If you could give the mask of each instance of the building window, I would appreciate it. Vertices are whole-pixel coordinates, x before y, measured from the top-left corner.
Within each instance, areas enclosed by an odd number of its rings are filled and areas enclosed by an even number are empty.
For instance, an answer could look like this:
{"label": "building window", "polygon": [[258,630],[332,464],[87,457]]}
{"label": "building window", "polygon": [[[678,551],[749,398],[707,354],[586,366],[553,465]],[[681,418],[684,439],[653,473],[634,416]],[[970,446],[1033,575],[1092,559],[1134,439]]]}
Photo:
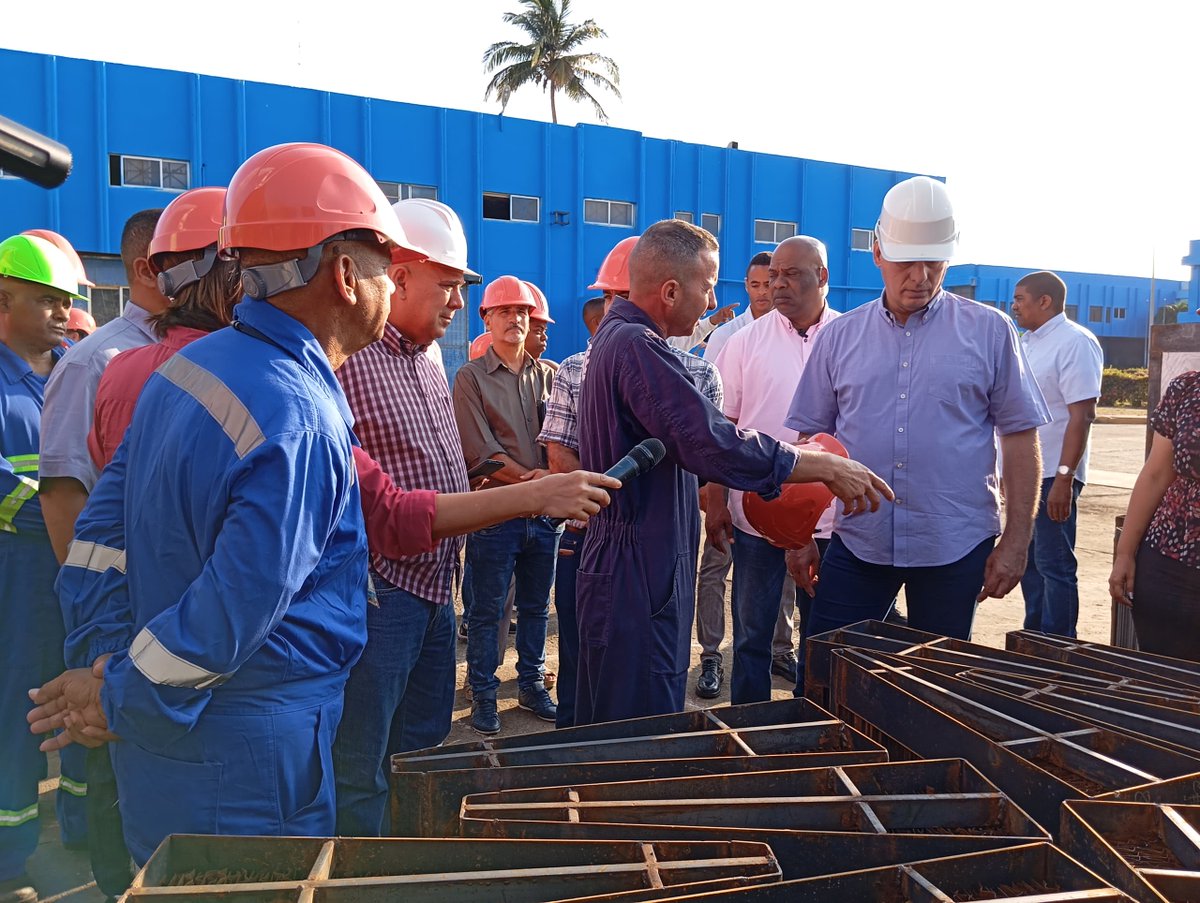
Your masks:
{"label": "building window", "polygon": [[795,222],[756,219],[754,223],[754,242],[763,243],[777,244],[788,238],[795,236],[797,227]]}
{"label": "building window", "polygon": [[1104,308],[1099,306],[1089,306],[1088,321],[1091,323],[1100,323],[1104,322]]}
{"label": "building window", "polygon": [[146,187],[174,191],[184,191],[190,188],[190,164],[186,161],[147,157],[110,154],[110,185],[119,186]]}
{"label": "building window", "polygon": [[1078,305],[1066,305],[1065,310],[1067,318],[1078,323]]}
{"label": "building window", "polygon": [[701,227],[715,236],[719,237],[721,221],[720,215],[711,213],[703,213],[701,216]]}
{"label": "building window", "polygon": [[853,228],[851,234],[851,249],[855,251],[864,251],[869,252],[873,250],[874,240],[874,231],[869,229]]}
{"label": "building window", "polygon": [[[968,283],[966,284],[946,286],[946,291],[971,300],[977,300],[975,286]],[[982,301],[982,303],[994,305],[995,302],[989,301]]]}
{"label": "building window", "polygon": [[1122,320],[1126,318],[1126,308],[1122,307],[1117,307],[1112,310],[1112,319],[1117,320]]}
{"label": "building window", "polygon": [[438,190],[436,186],[432,186],[380,180],[375,180],[388,200],[393,203],[406,199],[419,198],[438,200]]}
{"label": "building window", "polygon": [[684,222],[694,224],[694,214],[689,211],[676,211],[674,214],[674,219]]}
{"label": "building window", "polygon": [[634,223],[635,205],[628,202],[598,199],[584,199],[584,219],[585,223],[633,228]]}
{"label": "building window", "polygon": [[539,222],[539,215],[540,199],[536,197],[485,192],[483,196],[483,215],[485,219],[528,222]]}
{"label": "building window", "polygon": [[125,305],[129,299],[129,288],[121,286],[96,286],[90,288],[88,293],[90,311],[99,327],[121,316]]}

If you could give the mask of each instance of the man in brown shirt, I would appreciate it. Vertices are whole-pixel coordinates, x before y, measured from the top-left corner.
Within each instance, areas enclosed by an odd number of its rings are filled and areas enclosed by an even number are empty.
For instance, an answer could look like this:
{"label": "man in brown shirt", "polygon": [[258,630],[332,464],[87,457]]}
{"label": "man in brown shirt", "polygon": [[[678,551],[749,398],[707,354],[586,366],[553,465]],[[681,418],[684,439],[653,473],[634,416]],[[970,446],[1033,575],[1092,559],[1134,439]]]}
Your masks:
{"label": "man in brown shirt", "polygon": [[[547,620],[560,528],[541,517],[520,517],[472,534],[467,541],[467,593],[472,598],[467,617],[468,681],[473,695],[472,728],[483,734],[496,734],[500,728],[496,699],[499,656],[497,632],[510,582],[515,577],[516,641],[519,706],[553,724],[557,711],[543,683]],[[454,408],[468,469],[490,458],[505,465],[490,478],[501,483],[520,482],[546,467],[545,450],[536,443],[552,384],[554,370],[525,351],[530,312],[537,306],[529,287],[514,276],[501,276],[486,287],[480,311],[494,342],[484,355],[463,366],[456,375],[453,392]]]}

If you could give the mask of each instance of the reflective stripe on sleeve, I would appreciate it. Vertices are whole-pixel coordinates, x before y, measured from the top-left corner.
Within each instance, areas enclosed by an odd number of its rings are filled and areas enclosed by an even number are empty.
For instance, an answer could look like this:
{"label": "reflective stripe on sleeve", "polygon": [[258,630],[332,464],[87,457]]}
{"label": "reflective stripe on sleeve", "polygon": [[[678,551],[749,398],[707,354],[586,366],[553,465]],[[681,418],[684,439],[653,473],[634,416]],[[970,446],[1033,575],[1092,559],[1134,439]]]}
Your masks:
{"label": "reflective stripe on sleeve", "polygon": [[167,649],[148,628],[143,628],[130,647],[130,660],[144,676],[154,684],[185,688],[208,689],[225,683],[232,675],[211,672],[181,658]]}
{"label": "reflective stripe on sleeve", "polygon": [[10,492],[0,500],[0,522],[10,525],[23,505],[37,494],[39,486],[37,481],[17,475],[18,485]]}
{"label": "reflective stripe on sleeve", "polygon": [[68,554],[63,567],[70,566],[81,567],[101,574],[111,568],[121,573],[126,573],[126,552],[122,550],[86,541],[72,540],[69,546]]}
{"label": "reflective stripe on sleeve", "polygon": [[8,461],[16,474],[36,472],[39,466],[39,454],[29,454],[27,455],[18,455],[7,457]]}
{"label": "reflective stripe on sleeve", "polygon": [[219,378],[181,355],[176,354],[158,368],[157,372],[172,382],[202,405],[234,443],[235,452],[242,459],[264,441],[264,437],[258,425],[246,407]]}

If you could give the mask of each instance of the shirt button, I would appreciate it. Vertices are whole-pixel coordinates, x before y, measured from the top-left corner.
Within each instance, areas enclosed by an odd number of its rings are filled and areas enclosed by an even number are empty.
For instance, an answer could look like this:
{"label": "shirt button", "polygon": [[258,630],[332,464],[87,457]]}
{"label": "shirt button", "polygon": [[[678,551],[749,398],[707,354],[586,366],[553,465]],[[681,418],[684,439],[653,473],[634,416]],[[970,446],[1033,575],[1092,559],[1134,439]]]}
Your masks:
{"label": "shirt button", "polygon": [[901,399],[906,399],[906,393],[901,393],[899,397]]}
{"label": "shirt button", "polygon": [[903,363],[902,361],[902,367],[906,368],[909,366],[909,362],[908,361],[904,361]]}
{"label": "shirt button", "polygon": [[903,427],[899,427],[898,429],[898,433],[902,433],[904,432],[904,428]]}
{"label": "shirt button", "polygon": [[905,466],[903,462],[897,462],[895,466],[897,467],[895,468],[901,469]]}
{"label": "shirt button", "polygon": [[895,501],[895,505],[899,505],[903,504],[903,500],[900,498],[896,498]]}
{"label": "shirt button", "polygon": [[910,337],[912,336],[912,332],[910,331],[906,331],[905,335]]}

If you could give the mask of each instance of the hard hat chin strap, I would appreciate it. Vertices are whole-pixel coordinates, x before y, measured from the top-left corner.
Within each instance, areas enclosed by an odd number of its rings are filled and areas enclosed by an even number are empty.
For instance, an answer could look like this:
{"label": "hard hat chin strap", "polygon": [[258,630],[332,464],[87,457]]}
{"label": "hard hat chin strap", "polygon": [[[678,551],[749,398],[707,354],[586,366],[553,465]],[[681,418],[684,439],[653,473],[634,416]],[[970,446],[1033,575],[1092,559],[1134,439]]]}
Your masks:
{"label": "hard hat chin strap", "polygon": [[157,282],[159,290],[163,295],[169,298],[175,298],[182,289],[197,282],[209,273],[218,256],[216,246],[205,249],[203,256],[199,259],[188,260],[167,269],[157,275]]}
{"label": "hard hat chin strap", "polygon": [[242,268],[242,285],[244,293],[251,298],[258,300],[264,300],[280,293],[305,286],[318,271],[324,243],[309,248],[304,257],[279,263]]}

